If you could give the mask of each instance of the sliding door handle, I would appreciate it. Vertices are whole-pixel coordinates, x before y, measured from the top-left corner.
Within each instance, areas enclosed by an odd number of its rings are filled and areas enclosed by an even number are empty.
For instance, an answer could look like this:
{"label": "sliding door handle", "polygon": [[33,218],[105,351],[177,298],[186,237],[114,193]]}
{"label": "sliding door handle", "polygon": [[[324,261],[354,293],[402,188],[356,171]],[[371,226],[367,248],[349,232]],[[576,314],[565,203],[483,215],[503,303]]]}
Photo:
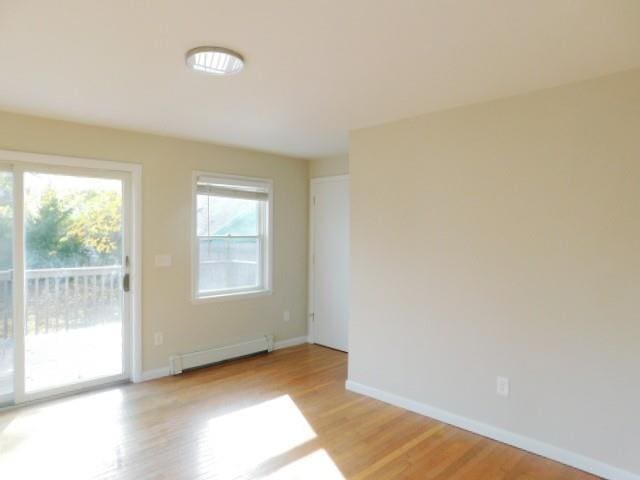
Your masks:
{"label": "sliding door handle", "polygon": [[124,261],[124,267],[125,273],[123,277],[122,286],[124,292],[129,292],[130,290],[130,277],[129,270],[130,264],[129,257],[130,256],[126,255]]}

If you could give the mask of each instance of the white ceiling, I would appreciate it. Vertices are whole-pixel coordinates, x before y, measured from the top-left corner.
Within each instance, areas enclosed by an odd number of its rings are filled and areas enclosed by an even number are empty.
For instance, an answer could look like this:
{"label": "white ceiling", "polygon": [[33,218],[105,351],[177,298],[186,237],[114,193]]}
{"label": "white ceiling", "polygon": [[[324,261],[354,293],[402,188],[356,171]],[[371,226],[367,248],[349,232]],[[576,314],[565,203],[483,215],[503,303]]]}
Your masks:
{"label": "white ceiling", "polygon": [[[640,0],[165,0],[0,0],[0,109],[217,142],[305,157],[320,157],[346,153],[349,130],[455,106],[538,89],[640,66]],[[217,78],[191,72],[184,65],[184,52],[198,45],[219,45],[239,50],[246,58],[246,69],[237,77]]]}

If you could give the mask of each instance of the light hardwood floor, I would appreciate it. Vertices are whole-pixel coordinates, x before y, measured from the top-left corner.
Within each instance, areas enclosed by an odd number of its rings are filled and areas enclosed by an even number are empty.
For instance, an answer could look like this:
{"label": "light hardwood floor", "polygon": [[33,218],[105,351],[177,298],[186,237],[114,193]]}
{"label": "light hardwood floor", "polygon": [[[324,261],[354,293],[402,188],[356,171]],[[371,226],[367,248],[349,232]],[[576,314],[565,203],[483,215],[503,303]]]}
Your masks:
{"label": "light hardwood floor", "polygon": [[345,390],[347,354],[316,346],[304,345],[137,385],[125,385],[0,413],[0,479],[29,479],[247,479],[254,478],[287,479],[446,479],[587,480],[595,477],[551,461]]}

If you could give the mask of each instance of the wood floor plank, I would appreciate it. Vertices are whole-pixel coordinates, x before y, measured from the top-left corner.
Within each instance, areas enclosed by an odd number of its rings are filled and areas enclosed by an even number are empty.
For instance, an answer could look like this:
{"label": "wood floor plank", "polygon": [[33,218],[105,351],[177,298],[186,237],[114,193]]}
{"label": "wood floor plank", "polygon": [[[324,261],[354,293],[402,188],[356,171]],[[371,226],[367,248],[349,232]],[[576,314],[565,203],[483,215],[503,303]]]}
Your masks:
{"label": "wood floor plank", "polygon": [[346,390],[347,354],[316,346],[304,345],[227,363],[145,383],[120,386],[30,406],[0,412],[0,479],[29,480],[36,478],[76,480],[180,480],[319,479],[323,480],[356,479],[485,480],[592,480],[596,477],[520,450]]}
{"label": "wood floor plank", "polygon": [[405,453],[428,438],[434,435],[445,427],[443,424],[439,424],[419,434],[415,437],[403,444],[394,446],[391,452],[386,455],[357,474],[353,476],[353,480],[360,480],[370,478],[372,474],[376,472],[383,467],[400,457]]}

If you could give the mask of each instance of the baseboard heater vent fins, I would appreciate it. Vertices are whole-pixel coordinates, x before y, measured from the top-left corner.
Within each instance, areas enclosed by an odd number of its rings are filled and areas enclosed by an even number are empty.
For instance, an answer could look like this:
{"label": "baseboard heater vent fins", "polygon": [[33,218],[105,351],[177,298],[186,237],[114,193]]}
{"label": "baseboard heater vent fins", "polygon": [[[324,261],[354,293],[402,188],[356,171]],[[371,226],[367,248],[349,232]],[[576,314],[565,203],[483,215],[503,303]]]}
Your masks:
{"label": "baseboard heater vent fins", "polygon": [[269,352],[273,351],[274,339],[273,335],[266,335],[260,338],[235,344],[179,355],[174,355],[170,357],[170,370],[172,375],[176,375],[181,373],[185,370],[204,366],[232,359],[262,352]]}

